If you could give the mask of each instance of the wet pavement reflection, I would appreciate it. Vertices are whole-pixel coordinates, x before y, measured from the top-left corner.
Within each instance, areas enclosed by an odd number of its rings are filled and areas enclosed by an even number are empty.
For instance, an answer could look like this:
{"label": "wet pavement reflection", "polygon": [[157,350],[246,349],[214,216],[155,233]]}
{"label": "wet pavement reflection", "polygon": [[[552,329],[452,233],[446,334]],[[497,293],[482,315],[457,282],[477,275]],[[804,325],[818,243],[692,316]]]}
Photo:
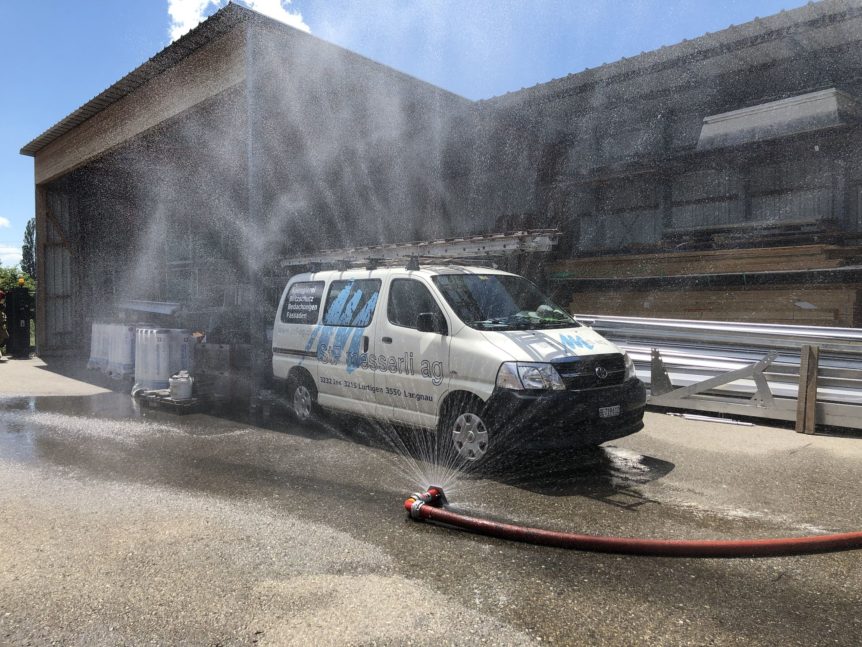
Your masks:
{"label": "wet pavement reflection", "polygon": [[[286,412],[276,408],[267,420],[256,419],[244,409],[234,409],[227,418],[200,414],[180,416],[143,407],[137,400],[121,393],[110,392],[86,397],[42,397],[10,398],[0,401],[0,456],[19,462],[80,468],[95,476],[121,480],[158,481],[175,486],[229,493],[237,490],[236,480],[247,484],[276,483],[302,479],[337,491],[349,487],[337,478],[346,461],[353,465],[354,474],[408,492],[438,480],[426,441],[416,441],[418,430],[395,428],[349,417],[334,416],[319,424],[301,425],[292,422]],[[467,495],[480,483],[492,482],[548,497],[583,497],[631,511],[650,501],[637,487],[665,477],[675,467],[671,462],[614,446],[607,446],[559,452],[513,451],[485,466],[460,465],[446,471],[450,491]],[[323,460],[323,447],[303,447],[302,456],[311,458],[309,463],[298,462],[295,455],[278,451],[263,455],[267,432],[324,445],[328,463]],[[214,445],[203,442],[207,439],[230,436],[231,442]]]}

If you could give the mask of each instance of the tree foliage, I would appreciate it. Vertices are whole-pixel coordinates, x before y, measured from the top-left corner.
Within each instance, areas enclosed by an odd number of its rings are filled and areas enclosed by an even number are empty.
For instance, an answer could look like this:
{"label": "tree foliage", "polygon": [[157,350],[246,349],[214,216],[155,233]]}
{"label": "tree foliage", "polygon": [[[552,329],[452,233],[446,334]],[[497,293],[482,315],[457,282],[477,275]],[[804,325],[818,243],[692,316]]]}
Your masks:
{"label": "tree foliage", "polygon": [[31,218],[27,223],[25,228],[23,245],[22,246],[22,254],[21,269],[23,273],[36,279],[35,239],[35,218]]}
{"label": "tree foliage", "polygon": [[0,266],[0,290],[7,292],[18,285],[18,278],[22,275],[25,279],[25,286],[32,291],[35,291],[35,282],[33,278],[27,274],[22,272],[18,266]]}

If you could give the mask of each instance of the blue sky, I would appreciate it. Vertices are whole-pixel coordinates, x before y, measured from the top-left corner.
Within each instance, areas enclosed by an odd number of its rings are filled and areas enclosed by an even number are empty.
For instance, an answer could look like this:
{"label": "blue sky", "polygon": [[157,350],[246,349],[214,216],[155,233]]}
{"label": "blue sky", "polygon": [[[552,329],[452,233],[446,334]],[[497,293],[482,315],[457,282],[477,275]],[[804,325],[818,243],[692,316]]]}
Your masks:
{"label": "blue sky", "polygon": [[[292,0],[245,0],[261,12],[277,14],[320,37],[472,99],[486,98],[667,45],[805,4],[804,0],[449,0],[414,2],[403,0]],[[172,36],[205,15],[211,14],[223,0],[0,0],[0,189],[0,264],[17,263],[25,223],[33,214],[32,159],[18,155],[22,146],[169,44]]]}

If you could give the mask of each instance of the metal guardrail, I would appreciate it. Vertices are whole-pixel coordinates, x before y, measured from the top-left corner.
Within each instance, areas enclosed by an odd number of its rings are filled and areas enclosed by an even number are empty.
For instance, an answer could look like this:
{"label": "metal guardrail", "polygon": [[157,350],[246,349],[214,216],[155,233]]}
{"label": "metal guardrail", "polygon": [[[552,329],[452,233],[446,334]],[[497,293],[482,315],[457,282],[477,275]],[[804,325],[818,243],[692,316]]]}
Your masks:
{"label": "metal guardrail", "polygon": [[[789,421],[810,418],[809,424],[800,426],[808,432],[817,424],[862,429],[862,330],[858,329],[599,316],[595,315],[575,315],[582,321],[629,353],[635,362],[639,377],[651,387],[650,405]],[[807,348],[816,348],[815,373],[811,375],[801,359]],[[798,397],[801,391],[803,396],[801,405]]]}

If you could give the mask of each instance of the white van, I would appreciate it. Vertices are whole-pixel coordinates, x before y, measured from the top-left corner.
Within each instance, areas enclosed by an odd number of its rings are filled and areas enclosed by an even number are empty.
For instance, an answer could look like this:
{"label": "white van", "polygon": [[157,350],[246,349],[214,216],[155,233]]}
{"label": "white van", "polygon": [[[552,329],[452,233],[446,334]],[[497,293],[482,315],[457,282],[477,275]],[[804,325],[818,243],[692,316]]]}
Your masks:
{"label": "white van", "polygon": [[281,297],[273,329],[273,376],[285,382],[287,397],[298,419],[311,418],[319,406],[435,431],[443,444],[465,461],[478,461],[511,442],[520,446],[550,447],[594,445],[637,432],[644,426],[645,390],[628,356],[588,327],[582,326],[525,278],[495,269],[446,265],[408,269],[397,267],[304,273],[291,278]]}

